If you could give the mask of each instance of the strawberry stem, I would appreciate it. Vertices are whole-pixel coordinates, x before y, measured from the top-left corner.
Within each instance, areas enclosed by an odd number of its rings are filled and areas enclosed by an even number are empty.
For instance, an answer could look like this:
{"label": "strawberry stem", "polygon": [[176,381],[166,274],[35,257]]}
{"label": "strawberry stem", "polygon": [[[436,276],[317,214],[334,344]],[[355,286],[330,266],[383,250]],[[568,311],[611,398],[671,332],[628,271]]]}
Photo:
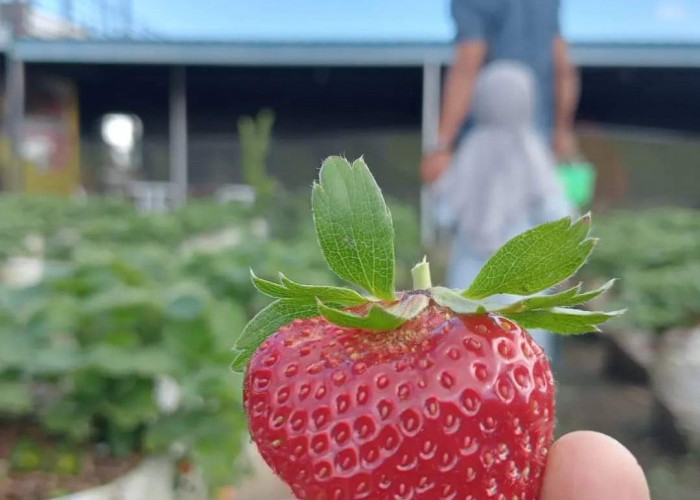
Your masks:
{"label": "strawberry stem", "polygon": [[411,272],[413,280],[413,290],[424,290],[428,289],[432,287],[432,285],[429,262],[427,261],[427,257],[424,256],[423,260],[412,268]]}

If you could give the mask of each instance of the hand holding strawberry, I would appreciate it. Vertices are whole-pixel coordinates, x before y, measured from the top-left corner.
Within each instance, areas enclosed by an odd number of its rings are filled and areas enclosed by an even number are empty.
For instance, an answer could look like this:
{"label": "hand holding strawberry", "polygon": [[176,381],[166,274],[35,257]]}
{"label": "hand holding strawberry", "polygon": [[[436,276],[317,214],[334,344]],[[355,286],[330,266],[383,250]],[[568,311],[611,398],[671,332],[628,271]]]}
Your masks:
{"label": "hand holding strawberry", "polygon": [[[461,291],[432,286],[427,261],[413,269],[414,291],[394,292],[394,244],[391,217],[376,183],[362,160],[351,163],[334,156],[324,162],[312,199],[318,239],[328,264],[339,276],[369,292],[369,297],[348,288],[300,285],[281,275],[279,284],[252,276],[258,290],[276,299],[247,325],[236,343],[235,369],[246,369],[244,396],[250,431],[265,461],[291,487],[298,499],[478,499],[487,498],[533,500],[539,496],[554,423],[554,383],[547,357],[523,328],[543,328],[565,334],[586,333],[620,312],[588,312],[573,308],[608,290],[612,282],[595,291],[582,293],[579,286],[548,296],[533,295],[561,283],[577,271],[591,252],[596,240],[588,238],[590,217],[573,222],[569,218],[545,224],[514,238],[495,254],[467,290]],[[523,298],[508,305],[488,303],[489,296],[515,293]]]}

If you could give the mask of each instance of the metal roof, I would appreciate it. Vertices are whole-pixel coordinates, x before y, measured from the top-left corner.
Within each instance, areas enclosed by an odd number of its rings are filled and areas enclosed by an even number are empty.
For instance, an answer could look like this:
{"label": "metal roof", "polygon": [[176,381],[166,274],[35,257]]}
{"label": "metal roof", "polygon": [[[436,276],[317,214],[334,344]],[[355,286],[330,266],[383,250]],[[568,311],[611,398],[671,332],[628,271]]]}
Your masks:
{"label": "metal roof", "polygon": [[451,54],[451,47],[447,44],[415,43],[373,43],[369,44],[353,43],[322,44],[312,43],[285,43],[263,42],[258,43],[224,42],[210,42],[74,41],[54,41],[20,40],[14,43],[11,53],[19,59],[30,62],[138,64],[218,65],[223,66],[245,65],[258,66],[387,66],[408,66],[421,65],[425,61],[448,61]]}
{"label": "metal roof", "polygon": [[[280,42],[248,43],[238,42],[90,41],[46,41],[25,39],[14,41],[8,49],[15,58],[29,62],[46,63],[179,65],[248,66],[418,66],[428,63],[448,63],[453,55],[450,43],[290,43]],[[572,49],[573,57],[580,66],[644,67],[700,67],[700,44],[674,44],[574,43]]]}

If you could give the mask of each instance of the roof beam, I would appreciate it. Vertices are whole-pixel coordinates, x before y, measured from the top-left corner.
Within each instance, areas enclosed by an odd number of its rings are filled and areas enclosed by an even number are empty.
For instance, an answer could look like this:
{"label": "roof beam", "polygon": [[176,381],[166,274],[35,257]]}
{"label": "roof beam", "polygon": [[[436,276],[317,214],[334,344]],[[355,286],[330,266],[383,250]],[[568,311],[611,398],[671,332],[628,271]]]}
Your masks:
{"label": "roof beam", "polygon": [[[51,63],[185,65],[232,66],[405,66],[421,67],[425,64],[450,64],[453,48],[448,43],[376,43],[372,44],[346,43],[315,44],[309,43],[232,43],[120,41],[61,41],[17,40],[12,45],[10,52],[16,59],[31,62]],[[573,59],[581,66],[608,67],[683,67],[700,68],[700,44],[632,44],[618,43],[600,44],[572,43]]]}

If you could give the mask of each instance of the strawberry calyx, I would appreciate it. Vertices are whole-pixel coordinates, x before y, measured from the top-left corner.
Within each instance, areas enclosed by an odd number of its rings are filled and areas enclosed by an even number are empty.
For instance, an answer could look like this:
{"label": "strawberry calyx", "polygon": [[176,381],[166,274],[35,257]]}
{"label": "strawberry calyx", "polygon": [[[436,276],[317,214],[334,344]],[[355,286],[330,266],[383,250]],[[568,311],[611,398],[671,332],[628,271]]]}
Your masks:
{"label": "strawberry calyx", "polygon": [[[598,331],[598,325],[625,311],[602,312],[583,310],[577,307],[611,289],[614,279],[594,291],[582,292],[580,285],[548,295],[542,293],[562,284],[577,272],[593,250],[597,240],[589,237],[592,216],[587,214],[575,221],[568,217],[538,226],[511,239],[492,256],[466,291],[432,285],[429,264],[426,257],[412,269],[413,291],[400,293],[395,290],[394,231],[390,213],[377,184],[362,157],[352,163],[341,157],[329,157],[322,165],[319,178],[312,191],[313,216],[319,243],[326,261],[335,274],[356,287],[321,286],[298,284],[280,273],[278,283],[260,278],[251,271],[252,284],[262,293],[275,299],[249,322],[235,342],[233,369],[244,370],[249,357],[266,338],[293,320],[319,316],[340,327],[377,331],[394,331],[433,303],[459,314],[497,313],[510,319],[525,328],[543,328],[559,334],[574,334]],[[503,295],[515,298],[503,302]]]}
{"label": "strawberry calyx", "polygon": [[427,256],[424,256],[423,260],[417,264],[411,269],[411,273],[413,282],[413,290],[427,290],[432,288],[432,281],[429,262],[427,260]]}

